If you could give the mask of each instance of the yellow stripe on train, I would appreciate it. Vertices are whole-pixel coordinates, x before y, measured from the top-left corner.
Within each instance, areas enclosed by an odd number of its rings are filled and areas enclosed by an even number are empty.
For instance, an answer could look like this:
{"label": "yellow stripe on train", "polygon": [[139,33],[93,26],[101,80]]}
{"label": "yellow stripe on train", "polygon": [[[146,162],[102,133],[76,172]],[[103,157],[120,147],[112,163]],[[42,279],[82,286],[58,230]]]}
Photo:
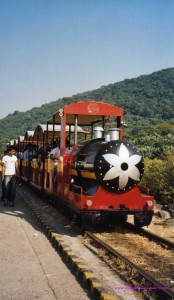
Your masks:
{"label": "yellow stripe on train", "polygon": [[71,175],[78,176],[79,176],[79,172],[81,176],[81,177],[85,178],[96,179],[95,173],[94,172],[90,172],[85,170],[82,170],[78,171],[78,174],[77,171],[75,169],[71,169]]}

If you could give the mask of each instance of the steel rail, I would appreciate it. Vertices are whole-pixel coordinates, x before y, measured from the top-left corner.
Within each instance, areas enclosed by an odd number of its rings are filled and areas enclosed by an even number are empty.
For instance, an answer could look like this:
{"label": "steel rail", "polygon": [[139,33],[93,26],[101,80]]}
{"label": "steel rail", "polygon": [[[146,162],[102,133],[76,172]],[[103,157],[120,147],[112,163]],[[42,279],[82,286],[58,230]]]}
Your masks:
{"label": "steel rail", "polygon": [[[138,273],[155,287],[159,287],[160,291],[161,294],[164,295],[165,298],[162,299],[174,299],[174,293],[170,288],[169,290],[166,286],[165,288],[167,288],[166,290],[160,289],[161,282],[157,281],[154,277],[144,271],[144,270],[137,266],[128,259],[121,254],[119,252],[112,248],[102,241],[92,233],[88,231],[85,231],[86,235],[93,239],[94,241],[109,252],[109,253],[118,258],[126,264],[130,266],[131,268],[135,269]],[[167,296],[168,298],[165,297]]]}
{"label": "steel rail", "polygon": [[136,227],[136,226],[128,222],[127,221],[124,225],[126,229],[127,228],[131,230],[136,233],[141,234],[142,234],[152,240],[153,240],[153,239],[159,243],[167,246],[171,248],[172,249],[174,249],[174,243],[168,239],[165,238],[158,235],[147,230],[143,228]]}

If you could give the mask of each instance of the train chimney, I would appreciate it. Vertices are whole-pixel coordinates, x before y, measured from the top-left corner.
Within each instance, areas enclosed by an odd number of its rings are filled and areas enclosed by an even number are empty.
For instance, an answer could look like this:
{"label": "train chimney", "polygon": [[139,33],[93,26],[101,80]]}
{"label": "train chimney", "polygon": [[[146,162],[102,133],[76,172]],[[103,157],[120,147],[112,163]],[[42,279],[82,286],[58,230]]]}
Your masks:
{"label": "train chimney", "polygon": [[113,140],[119,140],[120,138],[120,129],[118,128],[110,128],[109,130],[110,138],[111,142]]}
{"label": "train chimney", "polygon": [[102,138],[104,129],[103,128],[98,126],[99,127],[95,127],[94,130],[94,138]]}
{"label": "train chimney", "polygon": [[106,134],[105,135],[105,142],[109,142],[110,140],[110,134],[108,133]]}

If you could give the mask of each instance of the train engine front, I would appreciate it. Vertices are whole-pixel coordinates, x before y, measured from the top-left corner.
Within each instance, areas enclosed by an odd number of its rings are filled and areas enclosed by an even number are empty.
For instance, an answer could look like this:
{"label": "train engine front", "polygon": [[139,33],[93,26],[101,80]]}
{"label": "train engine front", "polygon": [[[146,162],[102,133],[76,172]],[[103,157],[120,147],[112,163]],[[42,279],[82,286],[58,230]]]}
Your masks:
{"label": "train engine front", "polygon": [[[88,175],[90,179],[94,178],[94,186],[101,186],[105,190],[111,193],[117,193],[130,191],[132,189],[139,183],[144,172],[144,166],[143,159],[137,148],[127,140],[113,140],[109,142],[105,142],[104,138],[100,138],[85,142],[81,144],[75,151],[73,156],[74,168],[81,172],[78,177],[78,181],[82,183],[83,190],[90,194],[94,192],[91,191],[92,181],[89,185],[89,189],[86,181],[87,175],[86,171],[91,171]],[[83,184],[83,177],[85,180]]]}
{"label": "train engine front", "polygon": [[[153,197],[142,195],[137,187],[144,173],[144,166],[143,157],[135,146],[127,140],[120,140],[118,130],[114,128],[110,130],[110,135],[104,138],[98,137],[81,143],[74,151],[72,157],[71,172],[72,170],[72,182],[76,187],[80,187],[83,192],[83,197],[85,197],[86,213],[82,212],[87,216],[90,216],[94,222],[104,220],[113,223],[120,219],[126,219],[126,215],[133,214],[134,216],[134,223],[138,226],[142,226],[149,225],[152,219]],[[95,128],[99,131],[100,127]]]}

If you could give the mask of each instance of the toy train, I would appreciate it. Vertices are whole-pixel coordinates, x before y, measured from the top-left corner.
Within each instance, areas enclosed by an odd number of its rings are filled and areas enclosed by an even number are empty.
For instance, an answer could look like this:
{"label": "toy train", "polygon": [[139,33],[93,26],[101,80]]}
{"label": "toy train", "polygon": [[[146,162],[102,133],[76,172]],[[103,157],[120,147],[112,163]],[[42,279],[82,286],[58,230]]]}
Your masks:
{"label": "toy train", "polygon": [[[134,221],[135,225],[140,227],[149,225],[152,219],[154,206],[154,197],[147,195],[142,195],[137,185],[140,181],[143,175],[144,170],[143,157],[135,146],[127,140],[123,140],[123,109],[104,102],[85,101],[69,104],[60,109],[47,121],[46,125],[38,125],[34,132],[26,132],[24,137],[19,137],[17,142],[19,154],[26,144],[31,146],[30,152],[33,154],[28,161],[24,160],[20,154],[21,176],[24,181],[29,182],[31,186],[47,194],[50,198],[55,200],[57,207],[60,204],[65,206],[79,222],[85,223],[94,223],[116,224],[118,220],[125,219],[129,215],[134,215]],[[60,139],[60,155],[55,173],[54,161],[49,156],[47,152],[48,146],[57,139]],[[67,139],[69,143],[69,151],[67,151]],[[55,186],[55,175],[57,179]]]}

